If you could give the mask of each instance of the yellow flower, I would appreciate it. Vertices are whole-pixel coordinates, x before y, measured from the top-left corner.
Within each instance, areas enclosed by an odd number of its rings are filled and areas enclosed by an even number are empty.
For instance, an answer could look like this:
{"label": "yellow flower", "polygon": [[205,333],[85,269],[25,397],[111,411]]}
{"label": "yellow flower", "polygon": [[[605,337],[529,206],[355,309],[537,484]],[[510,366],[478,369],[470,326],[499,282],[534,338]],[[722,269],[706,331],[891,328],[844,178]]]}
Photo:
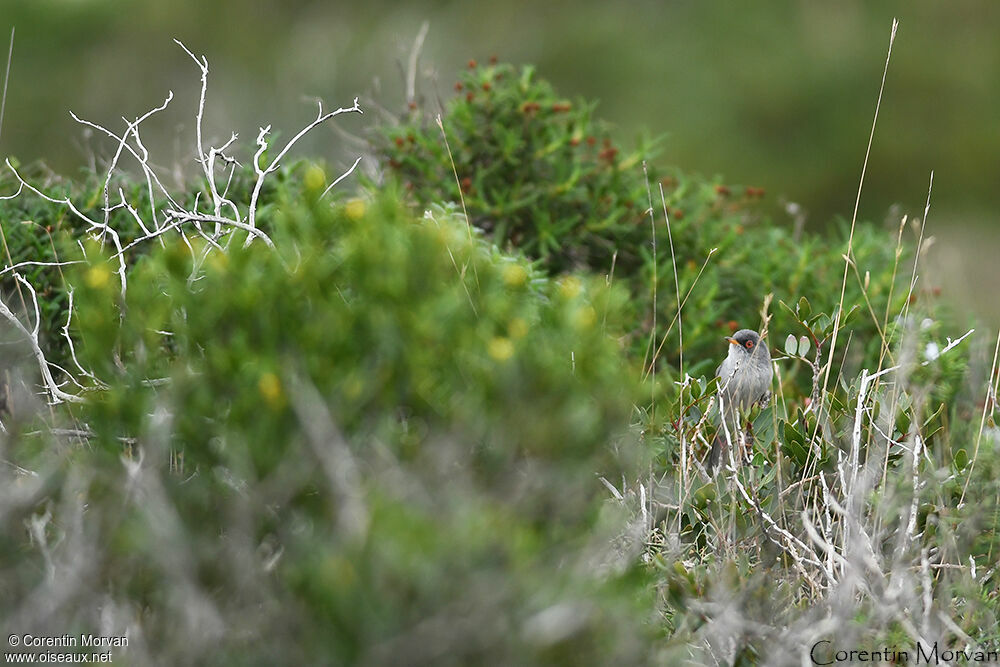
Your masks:
{"label": "yellow flower", "polygon": [[562,296],[567,299],[572,299],[580,295],[583,290],[583,286],[580,280],[573,276],[569,276],[560,283],[559,290]]}
{"label": "yellow flower", "polygon": [[519,264],[507,264],[502,271],[502,276],[505,284],[509,287],[521,287],[527,282],[527,271]]}
{"label": "yellow flower", "polygon": [[102,289],[107,285],[111,277],[111,273],[108,267],[104,265],[96,265],[88,269],[85,275],[86,284],[93,289]]}
{"label": "yellow flower", "polygon": [[262,375],[258,383],[258,389],[261,395],[269,406],[275,409],[282,407],[284,404],[284,397],[280,380],[274,373],[269,372]]}
{"label": "yellow flower", "polygon": [[325,185],[326,181],[326,174],[321,166],[314,164],[309,166],[304,175],[304,184],[307,190],[315,192],[321,191]]}
{"label": "yellow flower", "polygon": [[498,361],[505,361],[511,358],[514,353],[514,346],[510,339],[505,337],[495,337],[488,343],[488,354],[494,359]]}
{"label": "yellow flower", "polygon": [[348,201],[345,206],[345,211],[348,217],[352,220],[358,220],[362,218],[366,211],[366,203],[361,198],[355,198]]}

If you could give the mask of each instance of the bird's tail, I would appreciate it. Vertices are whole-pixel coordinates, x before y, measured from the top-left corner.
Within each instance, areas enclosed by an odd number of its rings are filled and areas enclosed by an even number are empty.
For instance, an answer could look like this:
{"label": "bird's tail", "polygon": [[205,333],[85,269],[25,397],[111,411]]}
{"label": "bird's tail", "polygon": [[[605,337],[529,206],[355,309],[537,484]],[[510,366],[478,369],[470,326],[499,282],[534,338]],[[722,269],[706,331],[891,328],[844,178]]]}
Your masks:
{"label": "bird's tail", "polygon": [[723,434],[719,432],[714,440],[705,464],[706,470],[711,477],[716,473],[722,462],[728,450],[728,444]]}

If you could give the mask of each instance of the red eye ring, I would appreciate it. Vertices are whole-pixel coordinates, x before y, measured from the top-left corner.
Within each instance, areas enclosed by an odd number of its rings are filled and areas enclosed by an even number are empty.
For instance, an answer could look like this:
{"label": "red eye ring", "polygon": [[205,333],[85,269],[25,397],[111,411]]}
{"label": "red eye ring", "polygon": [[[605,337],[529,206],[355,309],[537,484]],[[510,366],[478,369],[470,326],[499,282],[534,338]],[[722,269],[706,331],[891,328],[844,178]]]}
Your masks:
{"label": "red eye ring", "polygon": [[747,340],[745,344],[745,347],[748,349],[752,349],[754,345],[753,341],[751,340]]}

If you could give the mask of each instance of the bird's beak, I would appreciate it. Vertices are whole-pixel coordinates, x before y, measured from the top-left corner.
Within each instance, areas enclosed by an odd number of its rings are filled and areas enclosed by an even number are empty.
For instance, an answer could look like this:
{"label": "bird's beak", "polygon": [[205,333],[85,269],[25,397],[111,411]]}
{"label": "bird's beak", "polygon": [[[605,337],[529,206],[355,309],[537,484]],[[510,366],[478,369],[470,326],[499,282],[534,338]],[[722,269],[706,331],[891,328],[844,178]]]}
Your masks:
{"label": "bird's beak", "polygon": [[739,345],[739,343],[735,338],[729,337],[725,337],[725,341],[726,340],[731,344],[735,345]]}

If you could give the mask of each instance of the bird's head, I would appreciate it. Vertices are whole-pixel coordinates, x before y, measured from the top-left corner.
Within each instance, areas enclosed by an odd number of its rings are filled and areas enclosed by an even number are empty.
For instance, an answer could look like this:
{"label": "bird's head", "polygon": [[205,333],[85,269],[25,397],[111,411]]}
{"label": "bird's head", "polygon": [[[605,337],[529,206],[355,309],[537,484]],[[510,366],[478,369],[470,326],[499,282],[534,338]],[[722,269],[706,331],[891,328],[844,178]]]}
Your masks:
{"label": "bird's head", "polygon": [[738,331],[731,337],[724,338],[731,344],[729,355],[732,356],[741,353],[750,354],[754,352],[760,343],[760,337],[758,333],[749,329],[743,329]]}

